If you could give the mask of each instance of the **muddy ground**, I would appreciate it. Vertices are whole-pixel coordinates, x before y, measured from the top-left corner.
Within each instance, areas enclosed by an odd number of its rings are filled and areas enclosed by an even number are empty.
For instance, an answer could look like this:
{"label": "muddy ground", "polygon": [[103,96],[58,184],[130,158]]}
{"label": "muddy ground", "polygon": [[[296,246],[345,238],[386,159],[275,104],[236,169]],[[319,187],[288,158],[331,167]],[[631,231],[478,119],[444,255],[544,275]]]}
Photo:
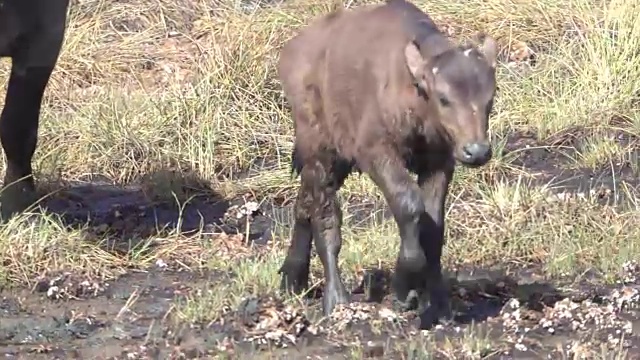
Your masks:
{"label": "muddy ground", "polygon": [[[449,339],[474,337],[490,339],[491,346],[476,351],[476,355],[501,359],[558,357],[562,354],[585,354],[585,343],[590,348],[626,349],[630,358],[640,358],[640,266],[630,262],[621,272],[621,284],[605,286],[598,278],[586,277],[577,282],[573,279],[547,279],[537,267],[522,269],[448,269],[456,317],[454,323],[441,326],[420,338],[415,314],[398,312],[387,291],[388,272],[378,269],[369,271],[367,291],[353,283],[355,304],[337,310],[331,321],[320,321],[319,299],[310,299],[301,309],[287,308],[268,294],[260,298],[250,298],[237,309],[231,309],[219,320],[208,324],[178,325],[171,320],[176,300],[204,291],[214,283],[229,278],[229,274],[184,272],[158,265],[144,271],[133,271],[113,281],[97,283],[78,274],[63,274],[38,280],[33,289],[0,289],[0,354],[7,358],[109,358],[116,359],[159,358],[190,358],[216,354],[239,358],[251,353],[258,357],[338,359],[351,357],[424,358],[428,353],[442,358],[430,349],[428,343],[446,343]],[[63,214],[69,225],[90,221],[95,229],[113,231],[115,241],[152,235],[158,224],[174,226],[178,215],[176,207],[168,202],[152,203],[134,186],[124,189],[94,182],[65,189],[45,203],[49,211]],[[638,190],[640,183],[630,163],[623,163],[596,171],[568,167],[562,162],[572,154],[536,148],[535,136],[519,134],[506,139],[505,154],[514,153],[515,161],[544,184],[550,181],[560,185],[557,192],[598,190],[606,202],[615,197],[614,182],[624,181]],[[224,214],[234,202],[211,199],[194,199],[184,211],[183,231],[197,230],[202,220],[210,227],[231,232],[244,230],[224,221]],[[280,207],[266,206],[254,217],[250,238],[260,246],[268,244],[271,231],[276,227],[286,230],[291,204]],[[367,212],[380,204],[354,204],[352,212]],[[618,142],[637,141],[622,134],[611,134]],[[568,147],[575,133],[558,140]],[[267,347],[272,351],[258,351]]]}

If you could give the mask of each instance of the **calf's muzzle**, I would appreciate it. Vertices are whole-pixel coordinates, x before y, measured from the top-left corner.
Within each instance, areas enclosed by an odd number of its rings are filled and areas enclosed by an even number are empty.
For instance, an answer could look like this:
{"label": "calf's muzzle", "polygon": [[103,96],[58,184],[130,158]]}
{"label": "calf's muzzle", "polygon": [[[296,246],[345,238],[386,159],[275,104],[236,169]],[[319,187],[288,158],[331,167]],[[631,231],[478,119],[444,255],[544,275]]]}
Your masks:
{"label": "calf's muzzle", "polygon": [[492,150],[491,145],[487,142],[473,142],[464,145],[462,149],[463,151],[462,161],[465,165],[476,166],[480,166],[486,164],[492,157]]}

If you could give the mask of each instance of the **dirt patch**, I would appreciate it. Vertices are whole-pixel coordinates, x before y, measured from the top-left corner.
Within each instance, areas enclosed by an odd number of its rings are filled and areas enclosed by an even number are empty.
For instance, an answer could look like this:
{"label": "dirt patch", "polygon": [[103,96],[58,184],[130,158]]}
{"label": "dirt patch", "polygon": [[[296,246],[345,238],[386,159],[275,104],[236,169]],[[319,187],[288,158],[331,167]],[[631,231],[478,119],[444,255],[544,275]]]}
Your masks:
{"label": "dirt patch", "polygon": [[[503,140],[505,144],[502,153],[505,160],[512,167],[525,173],[531,185],[547,185],[558,193],[596,193],[604,200],[619,200],[623,195],[618,191],[623,184],[634,189],[640,189],[640,170],[637,165],[640,158],[640,137],[618,129],[614,127],[597,131],[580,127],[575,127],[542,140],[534,133],[528,132],[516,132],[508,134]],[[615,161],[610,160],[594,163],[591,167],[578,166],[583,163],[586,149],[594,134],[598,134],[598,138],[625,149],[623,158]],[[501,180],[513,181],[514,175],[500,176]]]}
{"label": "dirt patch", "polygon": [[[344,358],[345,352],[380,358],[432,354],[442,358],[454,356],[497,357],[559,355],[558,350],[593,353],[604,347],[640,355],[638,299],[640,268],[632,263],[620,275],[621,285],[606,287],[596,278],[573,282],[546,279],[537,269],[513,271],[458,269],[448,274],[456,317],[454,321],[423,334],[417,329],[418,313],[401,311],[388,291],[389,271],[366,271],[360,284],[353,284],[354,303],[339,308],[330,319],[323,319],[320,312],[319,293],[301,303],[284,303],[277,293],[250,296],[238,306],[226,308],[211,322],[191,324],[178,321],[176,305],[201,296],[218,284],[233,280],[234,272],[200,274],[176,271],[158,264],[147,271],[132,272],[113,281],[102,282],[76,274],[60,274],[33,281],[33,290],[0,290],[0,354],[15,358],[194,358],[208,354],[229,354],[233,357],[271,355],[281,358],[304,358],[313,355],[323,358]],[[163,207],[143,196],[135,188],[119,189],[104,185],[66,189],[68,193],[82,196],[54,197],[48,201],[48,209],[65,210],[70,223],[87,219],[97,228],[113,219],[136,225],[137,232],[123,226],[120,241],[144,233],[140,228],[154,229],[160,217],[171,228],[179,217],[179,208]],[[269,234],[290,224],[290,208],[260,207],[249,198],[238,198],[217,207],[204,200],[182,214],[183,223],[195,227],[203,213],[206,225],[243,232],[246,216],[251,218],[251,238],[269,244]],[[80,206],[68,208],[71,200],[80,202]],[[122,215],[111,218],[117,210]]]}
{"label": "dirt patch", "polygon": [[61,281],[41,280],[35,291],[2,292],[0,307],[2,319],[0,327],[0,343],[6,356],[33,356],[44,353],[43,358],[74,358],[119,357],[132,347],[136,349],[145,343],[145,339],[162,337],[163,331],[160,322],[172,308],[174,297],[187,295],[193,290],[192,286],[205,283],[215,278],[212,274],[208,276],[197,276],[191,273],[147,272],[124,275],[118,281],[101,284],[92,284],[94,288],[87,292],[89,281],[70,276]]}
{"label": "dirt patch", "polygon": [[[558,289],[533,272],[515,274],[462,270],[450,279],[456,317],[453,323],[436,327],[429,335],[421,335],[416,326],[416,313],[398,311],[390,295],[385,294],[380,302],[371,302],[374,289],[385,282],[385,276],[375,275],[379,281],[355,289],[354,303],[338,308],[330,319],[321,319],[318,300],[308,300],[305,305],[285,304],[275,296],[249,297],[236,308],[224,311],[217,320],[204,324],[177,324],[174,317],[176,300],[200,293],[213,283],[224,281],[225,274],[200,274],[155,270],[128,274],[115,281],[97,284],[72,275],[44,280],[32,291],[0,292],[0,354],[14,358],[106,358],[193,357],[223,353],[239,355],[267,351],[282,358],[304,358],[311,354],[325,358],[343,358],[344,351],[357,349],[373,357],[408,356],[408,343],[425,336],[431,346],[446,350],[445,341],[464,341],[470,331],[482,332],[486,347],[481,349],[485,356],[559,356],[557,348],[575,352],[580,347],[598,350],[602,346],[612,349],[624,348],[631,354],[640,354],[640,313],[638,309],[640,298],[640,266],[629,264],[624,283],[608,287],[589,284],[576,284]],[[455,355],[465,357],[463,345]],[[471,320],[479,321],[482,325],[471,325]]]}

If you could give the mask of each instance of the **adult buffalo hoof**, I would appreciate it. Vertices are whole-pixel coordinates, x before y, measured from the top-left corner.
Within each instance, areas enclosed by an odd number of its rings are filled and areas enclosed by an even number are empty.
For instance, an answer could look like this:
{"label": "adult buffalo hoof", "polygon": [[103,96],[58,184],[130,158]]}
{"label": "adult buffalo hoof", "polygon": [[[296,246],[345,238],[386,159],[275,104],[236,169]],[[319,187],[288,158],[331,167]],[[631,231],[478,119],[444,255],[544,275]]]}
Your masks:
{"label": "adult buffalo hoof", "polygon": [[34,204],[37,198],[33,184],[27,181],[21,181],[16,183],[5,186],[0,193],[0,216],[2,217],[2,221],[7,221],[14,216],[21,213]]}

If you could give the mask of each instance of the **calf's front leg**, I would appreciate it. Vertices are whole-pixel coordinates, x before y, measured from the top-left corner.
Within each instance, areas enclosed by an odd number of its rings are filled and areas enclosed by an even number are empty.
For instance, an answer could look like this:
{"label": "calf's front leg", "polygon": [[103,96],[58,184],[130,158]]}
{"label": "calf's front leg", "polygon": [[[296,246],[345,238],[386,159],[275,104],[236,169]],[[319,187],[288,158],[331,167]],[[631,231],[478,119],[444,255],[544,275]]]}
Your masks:
{"label": "calf's front leg", "polygon": [[[452,161],[436,171],[426,171],[419,174],[418,183],[422,190],[425,208],[425,212],[421,216],[419,222],[419,238],[420,246],[424,253],[426,260],[425,284],[426,286],[420,294],[421,306],[424,310],[421,315],[421,328],[428,328],[434,325],[441,318],[451,318],[451,311],[448,290],[443,281],[441,261],[442,251],[444,245],[445,221],[445,204],[449,186],[454,170]],[[426,309],[427,297],[431,306]]]}
{"label": "calf's front leg", "polygon": [[376,157],[361,165],[376,185],[381,189],[390,208],[399,230],[401,241],[393,281],[393,287],[397,297],[408,308],[414,308],[411,291],[425,288],[425,276],[427,269],[427,259],[420,243],[419,222],[425,211],[425,206],[421,190],[418,185],[412,178],[400,157],[390,155],[391,151],[387,149],[372,152]]}
{"label": "calf's front leg", "polygon": [[412,291],[416,292],[418,302],[417,306],[421,313],[421,328],[429,328],[442,317],[450,317],[448,294],[442,277],[441,262],[442,248],[444,244],[444,205],[448,188],[453,172],[453,167],[446,166],[441,170],[425,172],[419,176],[417,184],[411,177],[409,172],[398,157],[377,157],[369,163],[368,172],[373,181],[382,191],[390,207],[399,229],[401,241],[393,282],[393,288],[399,300],[405,303],[406,308],[416,308]]}

